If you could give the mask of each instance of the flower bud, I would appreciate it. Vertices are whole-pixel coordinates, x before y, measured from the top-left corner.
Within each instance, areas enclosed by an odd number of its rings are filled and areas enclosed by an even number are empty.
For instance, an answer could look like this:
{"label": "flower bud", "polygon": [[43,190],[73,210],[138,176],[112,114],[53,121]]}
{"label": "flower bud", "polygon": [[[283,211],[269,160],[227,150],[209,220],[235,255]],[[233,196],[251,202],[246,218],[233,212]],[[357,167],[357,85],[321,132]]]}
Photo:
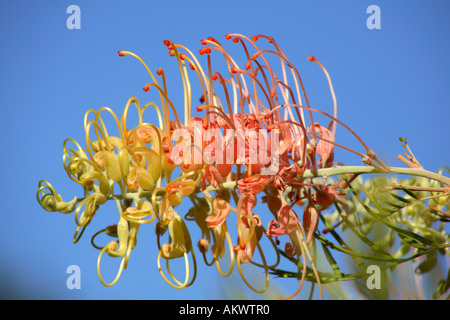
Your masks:
{"label": "flower bud", "polygon": [[95,141],[91,143],[92,149],[96,152],[98,152],[104,150],[112,150],[114,149],[114,145],[109,141],[109,137],[108,139],[108,147],[110,148],[106,148],[106,144],[104,140],[103,139]]}
{"label": "flower bud", "polygon": [[216,243],[211,247],[214,258],[221,258],[224,256],[226,248],[225,245],[225,241],[227,229],[226,226],[226,222],[217,227],[213,227],[212,229],[215,235],[216,239]]}
{"label": "flower bud", "polygon": [[109,194],[111,191],[111,187],[108,180],[107,179],[103,174],[97,171],[91,171],[83,174],[80,178],[80,182],[83,186],[90,187],[93,185],[95,179],[99,182],[99,186],[100,192],[104,194],[105,195]]}
{"label": "flower bud", "polygon": [[331,189],[327,187],[325,187],[325,188],[317,190],[314,195],[314,199],[316,204],[320,205],[322,209],[328,208],[328,207],[335,202],[337,192],[333,189]]}
{"label": "flower bud", "polygon": [[200,239],[198,242],[198,247],[201,253],[206,253],[209,247],[209,241],[205,239]]}
{"label": "flower bud", "polygon": [[215,198],[212,202],[212,209],[211,214],[206,218],[207,224],[208,222],[208,227],[217,227],[224,223],[229,214],[231,210],[231,208],[228,202],[219,198]]}
{"label": "flower bud", "polygon": [[315,207],[311,205],[308,205],[304,212],[303,217],[303,226],[307,229],[307,242],[310,242],[312,238],[312,234],[317,231],[318,227],[319,217],[319,213]]}
{"label": "flower bud", "polygon": [[173,206],[173,207],[178,205],[181,204],[182,200],[182,196],[181,196],[180,192],[175,192],[173,193],[169,193],[168,195],[168,199],[171,206]]}
{"label": "flower bud", "polygon": [[118,237],[118,234],[117,225],[114,224],[114,225],[107,226],[106,229],[106,234],[109,236],[114,237]]}
{"label": "flower bud", "polygon": [[162,140],[162,150],[163,152],[161,156],[161,165],[163,170],[170,173],[174,170],[176,166],[174,164],[171,159],[171,151],[173,148],[173,144],[168,137],[164,137]]}
{"label": "flower bud", "polygon": [[97,192],[89,196],[86,200],[87,200],[85,206],[83,214],[84,218],[89,219],[91,219],[97,210],[99,206],[100,205],[105,203],[106,201],[106,197],[101,193]]}
{"label": "flower bud", "polygon": [[128,207],[124,213],[123,212],[123,217],[128,220],[132,222],[140,223],[146,221],[144,220],[140,220],[150,215],[152,215],[153,211],[151,203],[145,200],[141,199],[140,199],[137,205],[137,207]]}
{"label": "flower bud", "polygon": [[136,131],[136,135],[140,141],[141,141],[146,144],[147,144],[151,143],[153,139],[152,138],[155,130],[152,127],[148,126],[140,126]]}
{"label": "flower bud", "polygon": [[72,175],[77,175],[75,174],[81,175],[87,172],[88,171],[88,167],[85,162],[83,162],[79,157],[75,157],[71,159],[71,160],[68,164],[66,169],[68,173]]}
{"label": "flower bud", "polygon": [[168,227],[167,225],[162,224],[159,222],[158,221],[155,225],[155,231],[156,235],[161,236],[167,231]]}
{"label": "flower bud", "polygon": [[45,194],[40,202],[42,207],[47,211],[52,212],[57,211],[57,202],[55,198],[52,194]]}
{"label": "flower bud", "polygon": [[114,241],[110,242],[106,251],[107,254],[113,257],[124,256],[127,250],[129,229],[127,220],[123,218],[121,218],[117,226],[117,230],[118,234],[119,242],[120,245],[118,247],[118,243]]}
{"label": "flower bud", "polygon": [[169,222],[169,230],[170,238],[174,241],[170,244],[165,244],[161,247],[164,258],[171,259],[180,257],[189,252],[192,246],[191,239],[187,228],[182,219],[179,215],[175,214],[175,218]]}
{"label": "flower bud", "polygon": [[103,161],[105,165],[106,171],[109,178],[116,182],[117,182],[121,181],[122,177],[120,170],[120,166],[119,163],[118,158],[115,154],[110,151],[99,151],[101,152],[97,152],[94,156],[94,160],[101,163]]}
{"label": "flower bud", "polygon": [[160,178],[162,171],[162,165],[160,161],[160,157],[159,157],[158,153],[153,150],[150,149],[146,155],[146,156],[148,160],[148,167],[147,169],[154,181],[156,181]]}
{"label": "flower bud", "polygon": [[127,180],[127,186],[132,190],[138,190],[138,187],[140,187],[144,190],[151,190],[154,188],[154,184],[155,184],[153,179],[148,171],[141,167],[137,167],[137,168],[132,169],[129,174]]}
{"label": "flower bud", "polygon": [[118,158],[120,170],[121,174],[124,179],[128,176],[130,169],[130,164],[128,150],[124,147],[122,147],[119,151]]}

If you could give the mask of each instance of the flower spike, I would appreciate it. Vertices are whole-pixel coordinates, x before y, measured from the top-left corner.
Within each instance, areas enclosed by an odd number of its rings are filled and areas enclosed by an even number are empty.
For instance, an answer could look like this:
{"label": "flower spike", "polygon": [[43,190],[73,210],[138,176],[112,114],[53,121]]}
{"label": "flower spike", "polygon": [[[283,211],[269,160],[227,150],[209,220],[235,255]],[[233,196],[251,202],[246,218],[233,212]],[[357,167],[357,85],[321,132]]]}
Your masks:
{"label": "flower spike", "polygon": [[[236,264],[243,282],[255,292],[262,293],[268,289],[271,275],[299,279],[299,287],[288,298],[296,297],[307,281],[319,287],[320,298],[324,298],[322,284],[361,277],[361,273],[343,274],[333,256],[334,251],[348,255],[358,263],[363,259],[374,259],[371,255],[352,251],[338,232],[352,232],[376,253],[375,260],[385,261],[389,267],[426,255],[447,250],[449,239],[444,223],[448,221],[450,178],[423,169],[404,139],[400,138],[408,152],[398,157],[408,168],[390,167],[380,160],[372,149],[337,114],[337,101],[328,71],[316,57],[311,55],[306,58],[317,64],[326,77],[333,102],[332,113],[311,106],[299,71],[272,37],[260,34],[251,37],[230,32],[224,37],[237,45],[244,59],[237,59],[213,37],[201,39],[198,53],[170,40],[162,41],[170,56],[175,57],[182,85],[182,93],[172,91],[168,85],[172,78],[165,67],[156,69],[156,75],[138,55],[124,50],[117,51],[119,56],[133,56],[144,66],[151,78],[143,88],[146,97],[157,96],[158,100],[141,104],[136,97],[129,97],[120,116],[108,107],[87,111],[84,118],[85,146],[70,138],[63,142],[63,167],[69,178],[81,188],[81,194],[66,202],[47,180],[39,180],[36,199],[46,212],[74,213],[75,223],[74,243],[78,242],[106,203],[114,200],[118,212],[116,224],[101,228],[91,236],[91,244],[98,250],[97,269],[99,280],[105,286],[115,285],[127,267],[140,230],[152,224],[156,237],[156,269],[171,288],[181,289],[191,286],[197,277],[196,253],[200,252],[207,267],[213,265],[224,278],[231,275]],[[105,254],[120,261],[116,275],[110,283],[103,279],[100,265]],[[264,284],[255,287],[245,274],[249,264],[264,272]],[[389,229],[382,241],[371,240],[368,236],[374,223]],[[318,242],[333,271],[329,274],[316,264]],[[341,164],[338,149],[357,156],[359,166]],[[338,125],[356,139],[357,147],[344,144],[337,132]],[[170,268],[176,260],[185,264],[184,278],[178,279]],[[278,269],[283,256],[294,263],[294,272]],[[391,183],[384,173],[413,176],[407,180]],[[382,174],[379,180],[362,181],[363,174]],[[267,262],[267,250],[275,250],[276,262]],[[197,239],[191,238],[192,227],[201,230]],[[392,243],[401,245],[399,251],[391,255]],[[425,259],[417,268],[423,271],[429,261]],[[114,237],[102,244],[99,235]],[[132,122],[130,107],[135,109],[137,116]],[[412,247],[415,255],[403,257],[409,251]],[[222,69],[215,64],[218,59],[224,63]],[[221,269],[226,259],[227,270]]]}

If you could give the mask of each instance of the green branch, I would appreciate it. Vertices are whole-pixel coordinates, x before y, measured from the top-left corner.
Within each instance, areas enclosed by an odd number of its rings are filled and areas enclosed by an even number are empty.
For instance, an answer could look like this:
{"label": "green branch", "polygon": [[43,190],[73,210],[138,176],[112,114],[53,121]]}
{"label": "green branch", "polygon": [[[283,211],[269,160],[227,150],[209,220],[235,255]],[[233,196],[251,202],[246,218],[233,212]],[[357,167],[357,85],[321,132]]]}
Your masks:
{"label": "green branch", "polygon": [[415,176],[419,176],[435,180],[444,184],[450,186],[450,178],[444,176],[439,174],[422,169],[418,168],[409,168],[393,167],[389,167],[387,173],[381,171],[371,166],[339,166],[329,168],[319,169],[314,175],[314,172],[310,170],[305,171],[302,176],[304,178],[311,178],[323,176],[332,176],[346,174],[398,174]]}
{"label": "green branch", "polygon": [[[450,178],[444,176],[436,173],[419,168],[412,168],[390,167],[388,168],[388,172],[383,172],[371,166],[339,166],[335,167],[318,169],[315,173],[311,170],[307,170],[302,174],[302,178],[306,178],[327,177],[346,174],[396,174],[425,177],[440,182],[450,187]],[[223,183],[221,187],[215,188],[211,185],[206,188],[207,192],[215,191],[221,189],[235,189],[238,182],[232,181]]]}

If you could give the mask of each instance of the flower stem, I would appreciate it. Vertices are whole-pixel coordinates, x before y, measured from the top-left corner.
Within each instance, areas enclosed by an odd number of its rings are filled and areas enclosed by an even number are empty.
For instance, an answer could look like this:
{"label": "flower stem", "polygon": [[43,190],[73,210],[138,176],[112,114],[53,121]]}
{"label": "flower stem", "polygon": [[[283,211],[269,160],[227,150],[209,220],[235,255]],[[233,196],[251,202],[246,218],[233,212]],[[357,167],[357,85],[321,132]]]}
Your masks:
{"label": "flower stem", "polygon": [[[317,170],[315,174],[310,170],[306,170],[303,174],[303,178],[312,178],[322,176],[331,176],[345,174],[375,174],[384,173],[371,166],[338,166],[340,167],[325,168]],[[415,176],[419,176],[435,180],[444,184],[450,185],[450,178],[423,169],[417,168],[388,167],[388,172],[385,174],[399,174]]]}
{"label": "flower stem", "polygon": [[[379,170],[371,166],[339,166],[337,167],[325,168],[319,169],[315,172],[311,170],[307,170],[303,173],[302,178],[310,178],[321,177],[326,176],[327,177],[345,174],[398,174],[415,176],[419,176],[435,180],[444,184],[450,187],[450,178],[436,173],[419,168],[410,168],[392,167],[388,167],[388,172],[386,173]],[[221,187],[215,188],[211,185],[206,188],[207,192],[219,190],[219,188],[224,189],[235,189],[237,184],[234,180],[229,182],[223,183]]]}

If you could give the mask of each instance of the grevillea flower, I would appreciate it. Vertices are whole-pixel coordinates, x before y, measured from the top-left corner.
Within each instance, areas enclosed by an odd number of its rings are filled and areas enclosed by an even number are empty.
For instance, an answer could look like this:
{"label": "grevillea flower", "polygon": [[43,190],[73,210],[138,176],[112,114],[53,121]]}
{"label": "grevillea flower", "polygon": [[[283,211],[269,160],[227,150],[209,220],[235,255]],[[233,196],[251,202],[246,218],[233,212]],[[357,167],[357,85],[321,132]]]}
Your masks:
{"label": "grevillea flower", "polygon": [[[154,219],[154,214],[153,209],[151,203],[145,200],[141,199],[138,203],[136,207],[129,207],[122,213],[122,217],[123,217],[130,222],[135,223],[141,224],[148,223],[152,222]],[[149,216],[152,218],[148,219],[143,219]]]}
{"label": "grevillea flower", "polygon": [[[158,240],[158,269],[164,279],[174,288],[182,288],[191,285],[196,276],[196,259],[187,221],[195,222],[201,231],[198,247],[207,265],[215,264],[222,275],[230,276],[235,260],[242,276],[241,264],[251,263],[262,268],[266,277],[264,290],[268,288],[269,270],[279,263],[269,266],[260,243],[265,236],[270,240],[287,235],[291,242],[284,246],[288,254],[306,259],[318,228],[320,213],[336,202],[346,208],[346,202],[339,190],[340,185],[332,186],[303,177],[307,172],[316,174],[318,169],[332,167],[334,160],[334,147],[339,146],[360,156],[368,163],[384,167],[374,154],[350,129],[337,119],[334,92],[330,84],[334,104],[333,115],[311,107],[299,73],[274,39],[263,35],[248,37],[238,34],[227,34],[225,38],[241,48],[245,58],[244,65],[239,65],[221,43],[212,37],[201,40],[200,57],[182,45],[165,40],[164,44],[179,67],[183,86],[182,110],[171,101],[166,81],[169,77],[161,67],[154,73],[140,57],[128,51],[119,51],[120,57],[131,56],[137,59],[149,73],[151,82],[143,85],[143,89],[149,97],[156,94],[156,102],[151,101],[142,106],[135,97],[129,99],[120,118],[108,107],[87,111],[84,121],[86,148],[71,138],[64,141],[63,164],[69,178],[83,187],[84,196],[66,203],[50,184],[44,185],[40,181],[37,197],[40,204],[48,211],[75,212],[77,226],[74,241],[79,239],[101,205],[110,200],[115,200],[120,213],[117,225],[100,230],[118,238],[101,247],[95,243],[94,247],[101,250],[97,266],[101,282],[106,285],[114,285],[127,265],[131,250],[135,247],[139,227],[157,220],[155,230]],[[106,252],[109,256],[122,258],[119,271],[113,282],[105,283],[101,277],[100,266],[101,256]],[[344,126],[361,142],[366,154],[345,147],[334,141],[337,124]],[[184,282],[176,279],[170,269],[168,260],[185,259],[186,275]],[[314,121],[313,115],[318,113],[329,118],[334,128],[325,128]],[[228,245],[230,255],[230,267],[227,273],[221,270],[220,262],[224,257]],[[211,55],[220,55],[224,60],[225,69],[215,68]],[[130,107],[137,107],[137,122],[127,121]],[[236,222],[231,226],[238,236],[234,244],[228,229],[231,216]],[[307,203],[301,222],[293,208]],[[183,202],[190,202],[194,205],[188,212],[177,212]],[[274,57],[282,71],[277,75],[271,62]],[[329,80],[329,75],[317,59],[310,57],[311,61],[318,63]],[[165,258],[170,280],[160,263]],[[112,117],[112,128],[105,119],[104,112]],[[194,264],[194,274],[190,282],[189,267]],[[269,210],[261,210],[258,197]],[[160,237],[167,237],[167,241],[161,245]],[[260,43],[270,45],[269,49],[262,48]],[[195,90],[193,79],[199,83]],[[267,231],[262,227],[268,222]],[[242,275],[245,283],[252,287]],[[148,123],[152,118],[156,123]]]}
{"label": "grevillea flower", "polygon": [[132,169],[128,175],[127,181],[127,185],[130,190],[134,190],[135,191],[139,189],[137,188],[141,188],[144,190],[153,190],[154,184],[155,186],[155,182],[154,180],[148,171],[141,167],[137,167]]}
{"label": "grevillea flower", "polygon": [[219,226],[225,221],[229,214],[231,210],[231,208],[228,202],[219,198],[215,198],[212,202],[212,211],[210,215],[205,219],[209,228],[213,227],[217,227]]}
{"label": "grevillea flower", "polygon": [[321,137],[317,145],[316,152],[321,159],[319,165],[323,167],[329,167],[332,165],[334,157],[334,139],[335,141],[334,135],[331,131],[323,127],[316,123],[315,125],[316,129],[316,133]]}
{"label": "grevillea flower", "polygon": [[135,132],[135,136],[136,136],[138,140],[144,144],[149,144],[154,141],[158,141],[154,138],[158,136],[155,129],[149,126],[143,125],[145,126],[138,127]]}
{"label": "grevillea flower", "polygon": [[165,191],[165,194],[161,202],[161,205],[159,210],[159,214],[161,218],[161,222],[167,220],[172,221],[174,217],[173,210],[170,208],[180,205],[183,197],[189,196],[195,189],[195,181],[191,180],[186,180],[184,181],[175,181],[169,184],[164,188],[158,188],[154,190],[153,195],[153,199],[156,193],[160,191]]}
{"label": "grevillea flower", "polygon": [[258,194],[263,191],[267,184],[271,181],[271,177],[265,175],[255,174],[257,175],[250,176],[242,179],[237,182],[238,188],[240,194],[254,194],[252,195]]}
{"label": "grevillea flower", "polygon": [[322,188],[317,188],[315,194],[314,192],[313,200],[314,198],[314,203],[320,206],[321,210],[328,208],[331,205],[336,201],[336,196],[343,196],[343,194],[330,187],[326,187]]}
{"label": "grevillea flower", "polygon": [[[259,225],[255,226],[251,226],[243,225],[241,231],[239,238],[239,243],[243,243],[235,247],[236,252],[240,263],[248,263],[252,261],[255,250],[263,234],[262,230]],[[242,221],[241,219],[241,223],[244,224]]]}
{"label": "grevillea flower", "polygon": [[173,241],[173,242],[169,244],[163,244],[161,248],[161,254],[163,258],[167,259],[171,259],[180,257],[187,253],[191,250],[192,246],[191,239],[188,231],[186,226],[181,217],[175,214],[174,218],[170,221],[168,226],[170,237]]}
{"label": "grevillea flower", "polygon": [[277,219],[271,221],[268,226],[266,234],[269,236],[274,236],[276,237],[288,234],[298,229],[298,225],[299,221],[298,217],[292,209],[290,205],[284,203],[278,212]]}
{"label": "grevillea flower", "polygon": [[120,171],[119,160],[117,155],[110,151],[100,151],[95,154],[94,158],[99,166],[100,169],[106,169],[107,176],[114,181],[117,182],[121,181],[122,177]]}
{"label": "grevillea flower", "polygon": [[308,205],[305,209],[303,215],[303,225],[307,231],[307,237],[306,241],[309,243],[311,242],[313,234],[317,231],[319,222],[319,211],[312,205]]}
{"label": "grevillea flower", "polygon": [[206,187],[206,183],[207,183],[211,184],[214,188],[218,188],[220,184],[224,183],[223,182],[223,179],[221,174],[217,168],[215,166],[211,165],[207,165],[204,171],[202,186],[203,191]]}
{"label": "grevillea flower", "polygon": [[261,198],[263,203],[267,204],[268,208],[275,217],[277,216],[277,213],[282,205],[282,201],[281,200],[278,196],[278,192],[276,188],[274,187],[268,187],[267,190],[266,195],[262,196]]}

